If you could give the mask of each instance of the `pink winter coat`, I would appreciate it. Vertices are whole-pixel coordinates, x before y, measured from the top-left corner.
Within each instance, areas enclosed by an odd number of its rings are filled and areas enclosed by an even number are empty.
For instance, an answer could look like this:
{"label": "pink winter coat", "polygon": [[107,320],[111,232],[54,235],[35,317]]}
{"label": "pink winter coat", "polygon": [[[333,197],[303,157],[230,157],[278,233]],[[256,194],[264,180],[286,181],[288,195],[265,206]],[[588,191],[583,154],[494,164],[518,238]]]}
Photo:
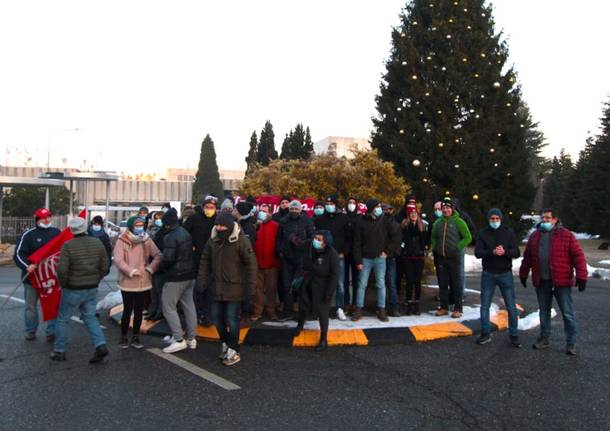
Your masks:
{"label": "pink winter coat", "polygon": [[118,238],[113,254],[115,263],[119,271],[119,275],[118,286],[120,290],[132,292],[140,292],[152,289],[152,275],[158,268],[160,264],[162,256],[159,250],[152,240],[146,235],[141,239],[135,236],[128,230]]}

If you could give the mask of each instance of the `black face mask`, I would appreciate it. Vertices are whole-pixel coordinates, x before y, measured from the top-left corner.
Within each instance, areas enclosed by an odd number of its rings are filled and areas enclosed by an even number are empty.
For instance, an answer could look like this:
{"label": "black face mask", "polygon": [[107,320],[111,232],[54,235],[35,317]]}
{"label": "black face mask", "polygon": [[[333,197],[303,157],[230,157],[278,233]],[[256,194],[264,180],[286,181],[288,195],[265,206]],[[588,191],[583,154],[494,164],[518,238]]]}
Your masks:
{"label": "black face mask", "polygon": [[228,239],[230,235],[230,230],[226,230],[224,231],[217,231],[217,234],[220,239],[223,240],[223,241]]}
{"label": "black face mask", "polygon": [[292,213],[291,211],[290,216],[293,219],[298,219],[300,217],[300,213]]}

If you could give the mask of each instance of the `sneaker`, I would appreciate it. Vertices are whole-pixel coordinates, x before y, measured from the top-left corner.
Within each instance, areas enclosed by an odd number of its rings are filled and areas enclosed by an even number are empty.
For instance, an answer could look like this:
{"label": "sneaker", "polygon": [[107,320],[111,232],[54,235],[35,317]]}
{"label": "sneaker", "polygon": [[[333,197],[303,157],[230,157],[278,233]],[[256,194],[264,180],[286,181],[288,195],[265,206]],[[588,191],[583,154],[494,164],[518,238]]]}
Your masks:
{"label": "sneaker", "polygon": [[174,335],[168,335],[163,338],[163,342],[170,344],[174,343],[177,340],[172,336]]}
{"label": "sneaker", "polygon": [[163,350],[164,353],[173,353],[181,351],[186,349],[187,348],[187,344],[185,340],[184,339],[179,341],[174,341],[172,344],[165,348]]}
{"label": "sneaker", "polygon": [[282,311],[278,316],[277,319],[279,322],[283,322],[287,321],[292,320],[293,316],[292,313],[287,313]]}
{"label": "sneaker", "polygon": [[134,335],[131,340],[131,346],[136,349],[141,349],[145,346],[140,342],[139,336],[138,335]]}
{"label": "sneaker", "polygon": [[92,364],[102,362],[105,356],[106,357],[109,353],[109,352],[106,346],[107,345],[101,345],[96,348],[96,349],[93,356],[88,362]]}
{"label": "sneaker", "polygon": [[577,354],[575,347],[573,344],[568,344],[566,347],[566,354],[569,356],[576,356]]}
{"label": "sneaker", "polygon": [[520,348],[521,347],[521,343],[518,336],[515,336],[511,335],[509,337],[511,345],[516,348]]}
{"label": "sneaker", "polygon": [[354,310],[351,320],[354,322],[356,322],[362,319],[362,309],[359,307],[355,307]]}
{"label": "sneaker", "polygon": [[197,341],[194,337],[193,339],[186,339],[186,343],[188,348],[191,349],[196,349],[197,347]]}
{"label": "sneaker", "polygon": [[28,332],[25,336],[25,340],[29,341],[33,341],[36,340],[36,333],[34,332]]}
{"label": "sneaker", "polygon": [[55,352],[55,351],[51,353],[50,358],[51,360],[60,362],[66,360],[66,356],[65,352]]}
{"label": "sneaker", "polygon": [[447,316],[449,314],[447,309],[439,308],[434,315],[438,317],[443,316]]}
{"label": "sneaker", "polygon": [[483,345],[491,342],[492,340],[490,334],[482,334],[477,338],[476,343],[479,345]]}
{"label": "sneaker", "polygon": [[381,322],[388,322],[389,320],[388,316],[387,318],[386,310],[383,308],[379,308],[376,313],[378,318]]}
{"label": "sneaker", "polygon": [[127,337],[126,336],[122,336],[119,343],[119,347],[122,349],[127,349],[129,346],[129,342]]}
{"label": "sneaker", "polygon": [[549,343],[548,339],[541,337],[540,337],[532,347],[537,350],[541,350],[546,349],[549,347]]}
{"label": "sneaker", "polygon": [[221,348],[221,354],[217,357],[221,360],[225,360],[227,356],[228,349],[228,345],[224,342],[223,341]]}
{"label": "sneaker", "polygon": [[232,366],[240,362],[240,356],[238,352],[234,350],[229,348],[227,351],[226,357],[223,361],[223,364],[227,366]]}
{"label": "sneaker", "polygon": [[340,321],[346,321],[347,319],[346,315],[345,314],[343,309],[342,308],[338,308],[337,311],[337,316]]}
{"label": "sneaker", "polygon": [[451,318],[461,318],[463,314],[462,312],[458,310],[454,310],[451,314]]}

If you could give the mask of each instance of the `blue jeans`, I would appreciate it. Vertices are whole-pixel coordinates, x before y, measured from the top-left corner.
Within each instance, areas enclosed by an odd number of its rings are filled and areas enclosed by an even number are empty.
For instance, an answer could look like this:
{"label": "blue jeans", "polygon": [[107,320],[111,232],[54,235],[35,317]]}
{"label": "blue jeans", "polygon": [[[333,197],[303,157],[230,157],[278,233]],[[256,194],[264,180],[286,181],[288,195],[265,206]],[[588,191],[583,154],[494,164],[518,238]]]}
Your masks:
{"label": "blue jeans", "polygon": [[106,340],[96,316],[96,310],[97,288],[94,289],[85,289],[81,290],[65,289],[62,290],[62,296],[56,326],[56,337],[54,347],[54,351],[59,352],[64,352],[68,338],[68,325],[71,318],[79,310],[84,323],[90,335],[95,348],[106,344]]}
{"label": "blue jeans", "polygon": [[344,283],[345,279],[345,258],[339,257],[339,274],[338,285],[336,293],[336,306],[339,308],[343,308],[345,303],[345,287]]}
{"label": "blue jeans", "polygon": [[397,267],[396,258],[386,258],[386,284],[388,291],[388,308],[393,308],[398,306],[397,274]]}
{"label": "blue jeans", "polygon": [[[228,347],[238,352],[239,350],[239,337],[240,331],[239,312],[241,309],[241,302],[235,301],[215,301],[212,305],[212,318],[219,335],[221,341],[227,344]],[[229,328],[227,331],[227,324]]]}
{"label": "blue jeans", "polygon": [[541,326],[540,327],[540,334],[542,338],[549,339],[551,332],[551,310],[554,296],[563,316],[564,324],[564,328],[566,335],[566,343],[570,345],[575,344],[577,332],[575,316],[573,309],[572,293],[572,289],[568,287],[554,288],[551,280],[540,280],[540,285],[536,290],[540,310],[539,313]]}
{"label": "blue jeans", "polygon": [[377,294],[377,304],[378,308],[385,308],[386,296],[385,276],[386,272],[386,258],[378,257],[374,259],[363,259],[363,268],[360,274],[359,279],[356,302],[356,306],[360,308],[364,307],[364,302],[365,292],[371,271],[374,270],[376,282]]}
{"label": "blue jeans", "polygon": [[483,271],[481,281],[481,306],[480,310],[481,328],[482,334],[489,334],[491,330],[490,323],[490,315],[489,311],[496,286],[498,286],[503,297],[509,316],[509,335],[514,336],[518,336],[518,311],[516,307],[515,296],[515,291],[512,272],[501,273],[497,274]]}
{"label": "blue jeans", "polygon": [[[24,285],[25,312],[24,310],[25,330],[26,333],[36,332],[39,324],[38,309],[39,296],[36,290],[29,283],[25,282]],[[56,320],[47,321],[46,336],[54,335],[55,333]]]}

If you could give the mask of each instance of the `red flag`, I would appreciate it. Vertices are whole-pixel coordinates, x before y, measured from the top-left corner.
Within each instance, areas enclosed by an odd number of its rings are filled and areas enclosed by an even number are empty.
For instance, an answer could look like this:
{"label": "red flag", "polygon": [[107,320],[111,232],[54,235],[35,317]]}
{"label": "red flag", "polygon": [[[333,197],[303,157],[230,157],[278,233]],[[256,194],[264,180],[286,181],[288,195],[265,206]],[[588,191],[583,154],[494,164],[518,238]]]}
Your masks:
{"label": "red flag", "polygon": [[[256,198],[257,205],[266,204],[270,206],[272,214],[279,211],[279,205],[281,201],[281,196],[271,195],[262,195]],[[301,202],[303,206],[303,210],[309,217],[313,216],[313,211],[316,200],[312,198],[306,198],[302,199],[296,199]],[[235,204],[246,199],[241,197],[236,197]]]}
{"label": "red flag", "polygon": [[[69,228],[66,228],[56,237],[28,257],[29,261],[37,266],[36,270],[30,274],[29,279],[32,286],[37,290],[39,297],[44,321],[53,320],[57,318],[61,296],[61,289],[57,276],[57,270],[61,249],[65,243],[73,238],[73,235]],[[86,209],[79,214],[80,218],[86,219]]]}

